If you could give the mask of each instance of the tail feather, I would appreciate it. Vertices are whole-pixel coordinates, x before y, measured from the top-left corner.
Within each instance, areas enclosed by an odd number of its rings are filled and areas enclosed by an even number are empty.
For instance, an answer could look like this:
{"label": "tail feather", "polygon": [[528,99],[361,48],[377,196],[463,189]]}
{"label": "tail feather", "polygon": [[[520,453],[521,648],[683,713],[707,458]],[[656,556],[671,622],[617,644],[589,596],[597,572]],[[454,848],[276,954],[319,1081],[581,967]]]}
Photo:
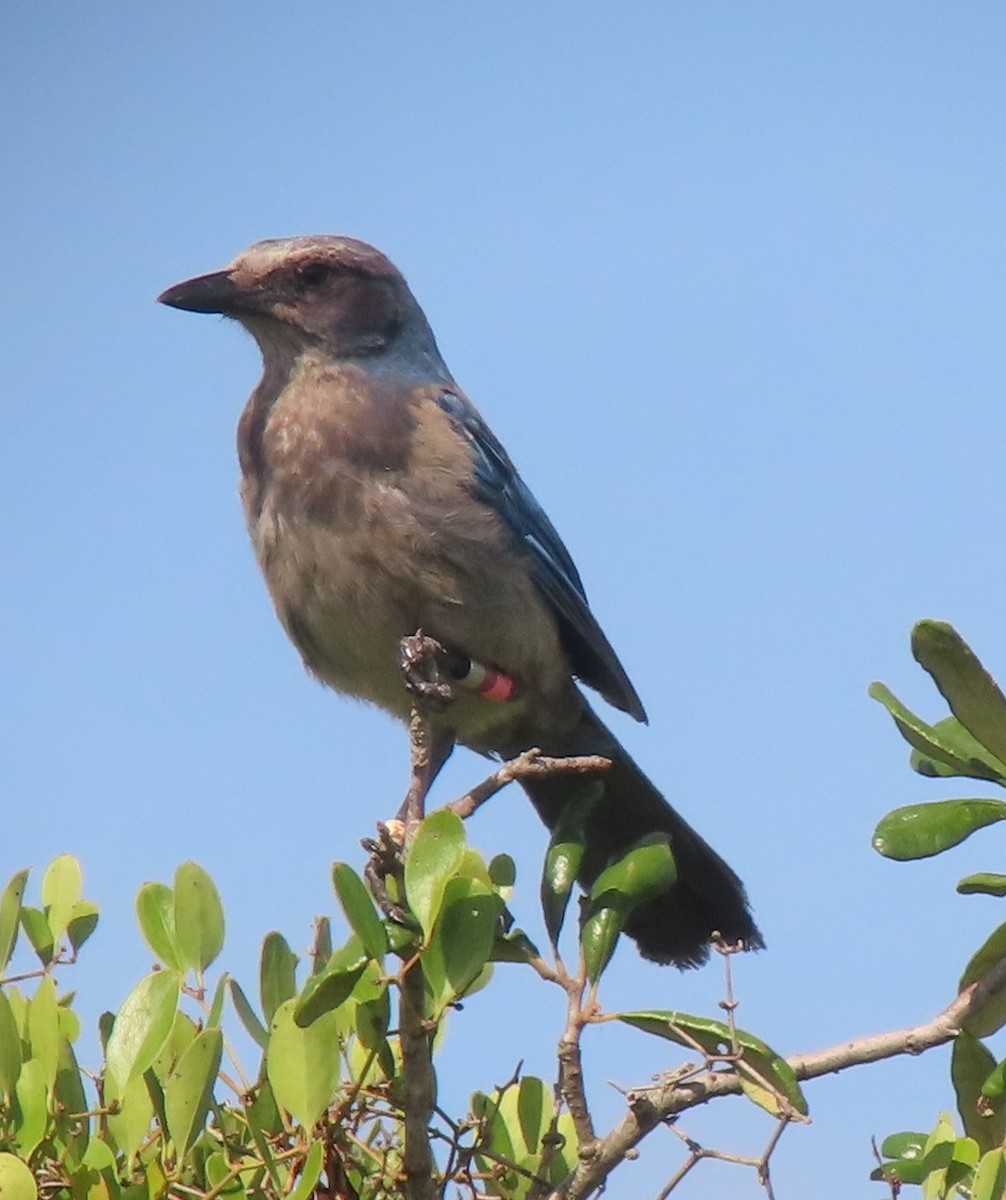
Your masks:
{"label": "tail feather", "polygon": [[[586,846],[579,882],[588,887],[612,856],[646,834],[663,831],[669,835],[678,873],[677,882],[666,892],[636,909],[626,927],[644,957],[663,963],[673,963],[682,969],[701,965],[707,959],[714,932],[730,942],[742,941],[748,949],[763,948],[764,942],[750,912],[744,887],[737,875],[665,800],[609,731],[584,702],[583,716],[572,730],[542,747],[546,754],[557,757],[596,754],[612,759],[612,766],[602,777],[604,793],[593,809],[586,830]],[[582,802],[587,794],[583,781],[560,775],[522,782],[543,822],[552,829],[568,804]]]}

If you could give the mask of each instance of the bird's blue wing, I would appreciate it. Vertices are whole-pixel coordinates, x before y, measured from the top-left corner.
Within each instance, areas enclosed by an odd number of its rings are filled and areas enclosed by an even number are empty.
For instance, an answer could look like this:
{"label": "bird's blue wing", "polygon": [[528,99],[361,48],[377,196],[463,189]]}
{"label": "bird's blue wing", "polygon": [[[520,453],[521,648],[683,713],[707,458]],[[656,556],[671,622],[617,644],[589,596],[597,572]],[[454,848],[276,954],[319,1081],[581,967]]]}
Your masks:
{"label": "bird's blue wing", "polygon": [[590,610],[580,576],[560,536],[516,470],[507,453],[473,406],[463,396],[444,390],[437,399],[474,452],[476,486],[480,499],[499,514],[506,526],[528,554],[533,582],[552,608],[558,623],[561,637],[575,674],[612,704],[644,722],[646,713],[632,684],[607,639]]}

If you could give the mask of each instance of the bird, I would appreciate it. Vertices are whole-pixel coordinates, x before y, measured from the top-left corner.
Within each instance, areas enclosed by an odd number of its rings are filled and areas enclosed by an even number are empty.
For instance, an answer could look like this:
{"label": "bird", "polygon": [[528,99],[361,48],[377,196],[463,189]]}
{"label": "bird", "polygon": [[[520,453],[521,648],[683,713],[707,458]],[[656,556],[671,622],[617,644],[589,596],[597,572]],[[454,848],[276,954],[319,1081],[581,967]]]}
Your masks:
{"label": "bird", "polygon": [[456,666],[452,703],[431,711],[430,783],[456,743],[504,761],[535,747],[550,757],[601,755],[612,765],[590,781],[560,773],[520,781],[547,828],[584,805],[585,847],[578,881],[587,888],[613,858],[647,834],[668,836],[678,875],[672,886],[633,910],[625,928],[645,958],[685,969],[706,962],[713,935],[751,950],[764,946],[739,877],[667,801],[594,712],[581,685],[639,721],[647,721],[642,702],[592,611],[570,553],[496,436],[451,375],[420,305],[397,267],[381,251],[356,238],[325,234],[258,241],[220,270],[170,286],[157,300],[172,308],[233,318],[253,336],[262,355],[263,374],[242,412],[237,433],[241,500],[253,546],[279,619],[311,674],[337,691],[370,702],[407,722],[414,701],[402,673],[401,641],[420,630],[438,643]]}

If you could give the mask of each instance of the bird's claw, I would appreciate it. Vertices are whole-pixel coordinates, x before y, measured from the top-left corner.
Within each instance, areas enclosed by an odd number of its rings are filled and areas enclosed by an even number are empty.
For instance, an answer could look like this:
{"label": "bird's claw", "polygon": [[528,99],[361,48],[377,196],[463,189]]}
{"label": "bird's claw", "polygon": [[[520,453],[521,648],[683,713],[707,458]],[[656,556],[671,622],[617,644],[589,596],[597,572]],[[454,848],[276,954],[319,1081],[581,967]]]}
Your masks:
{"label": "bird's claw", "polygon": [[413,923],[407,911],[389,892],[386,882],[388,877],[402,879],[402,841],[395,837],[401,822],[394,821],[386,823],[378,823],[378,838],[365,838],[361,840],[362,847],[370,856],[364,868],[364,878],[375,901],[385,917],[403,925],[409,925]]}
{"label": "bird's claw", "polygon": [[454,701],[454,691],[451,679],[451,655],[442,644],[419,631],[415,634],[403,638],[400,643],[400,664],[406,686],[422,704],[434,709],[444,709]]}

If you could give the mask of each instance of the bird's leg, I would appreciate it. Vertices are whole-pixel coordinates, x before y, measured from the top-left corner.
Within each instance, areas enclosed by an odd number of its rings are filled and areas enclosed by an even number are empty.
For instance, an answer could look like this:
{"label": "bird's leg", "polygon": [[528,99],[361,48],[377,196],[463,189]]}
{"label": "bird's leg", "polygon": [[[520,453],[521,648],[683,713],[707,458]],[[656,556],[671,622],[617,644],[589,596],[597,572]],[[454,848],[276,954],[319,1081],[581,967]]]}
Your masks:
{"label": "bird's leg", "polygon": [[364,874],[372,894],[385,915],[407,925],[410,919],[389,891],[386,881],[390,876],[398,881],[397,892],[401,896],[402,854],[407,835],[424,817],[426,796],[434,780],[454,748],[453,734],[431,727],[427,714],[432,709],[443,709],[453,701],[453,691],[446,677],[455,669],[454,658],[441,644],[419,632],[403,639],[400,644],[400,662],[406,688],[413,694],[413,705],[409,722],[411,775],[408,791],[396,817],[378,825],[378,838],[363,839],[362,846],[370,855]]}
{"label": "bird's leg", "polygon": [[403,823],[407,832],[424,818],[426,797],[437,775],[449,757],[454,747],[454,739],[451,733],[431,726],[421,705],[417,703],[412,710],[409,726],[411,754],[411,780],[409,788],[396,820]]}
{"label": "bird's leg", "polygon": [[431,729],[420,707],[415,705],[410,721],[410,738],[412,771],[409,789],[396,818],[378,824],[378,837],[363,839],[362,844],[370,856],[363,873],[372,894],[385,915],[401,924],[410,924],[411,920],[403,908],[389,892],[386,882],[389,876],[397,881],[396,893],[401,896],[402,866],[402,853],[407,837],[423,818],[425,811],[425,798],[437,774],[453,750],[454,741],[452,735]]}
{"label": "bird's leg", "polygon": [[437,641],[418,630],[416,634],[403,638],[400,644],[400,662],[406,687],[413,693],[414,700],[409,725],[411,756],[411,779],[409,788],[396,820],[404,825],[403,835],[423,818],[427,793],[440,770],[452,752],[454,741],[453,734],[435,726],[429,720],[429,711],[445,709],[454,699],[451,677],[456,671],[455,656]]}

